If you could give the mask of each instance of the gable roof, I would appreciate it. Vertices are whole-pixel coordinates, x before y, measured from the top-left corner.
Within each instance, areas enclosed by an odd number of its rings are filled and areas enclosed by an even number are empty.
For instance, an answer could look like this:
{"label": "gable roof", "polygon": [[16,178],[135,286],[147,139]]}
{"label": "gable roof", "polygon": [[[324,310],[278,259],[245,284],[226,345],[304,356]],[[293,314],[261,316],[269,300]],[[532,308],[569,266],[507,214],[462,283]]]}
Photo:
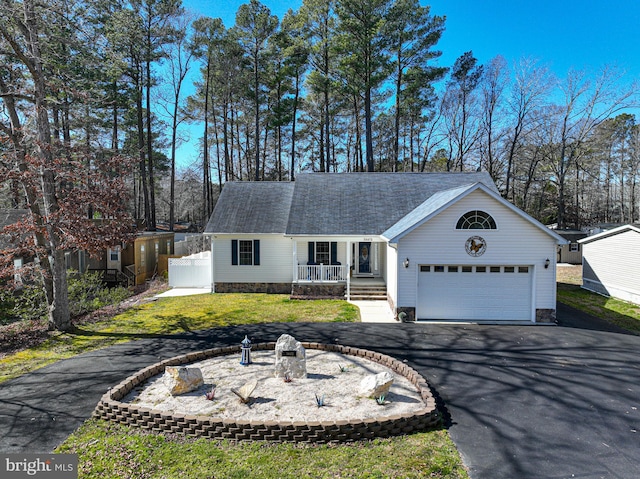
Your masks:
{"label": "gable roof", "polygon": [[468,173],[308,173],[298,175],[295,182],[228,182],[224,187],[204,233],[278,233],[288,235],[346,236],[353,235],[381,235],[393,242],[470,192],[480,189],[538,227],[561,243],[567,242],[543,225],[502,198],[488,173],[484,172]]}
{"label": "gable roof", "polygon": [[205,233],[285,233],[294,189],[294,183],[288,182],[227,182],[224,186],[210,219],[205,229]]}
{"label": "gable roof", "polygon": [[421,204],[386,231],[382,235],[392,243],[397,242],[398,239],[422,224],[435,214],[445,208],[452,202],[479,183],[467,185],[458,188],[454,188],[436,193]]}
{"label": "gable roof", "polygon": [[476,183],[436,193],[423,203],[382,234],[389,242],[394,243],[407,234],[426,222],[433,217],[457,201],[477,190],[482,191],[524,219],[528,221],[544,233],[552,237],[560,244],[564,244],[568,242],[554,231],[551,230],[538,221],[503,198],[495,189],[491,189],[482,183]]}
{"label": "gable roof", "polygon": [[441,191],[478,182],[482,182],[490,188],[497,190],[490,176],[485,172],[477,173],[314,173],[298,175],[287,228],[288,235],[380,235],[429,198]]}
{"label": "gable roof", "polygon": [[588,243],[595,241],[624,232],[629,231],[635,231],[636,233],[640,233],[640,224],[627,224],[608,230],[602,232],[598,234],[594,235],[578,240],[578,244],[579,243],[583,244]]}

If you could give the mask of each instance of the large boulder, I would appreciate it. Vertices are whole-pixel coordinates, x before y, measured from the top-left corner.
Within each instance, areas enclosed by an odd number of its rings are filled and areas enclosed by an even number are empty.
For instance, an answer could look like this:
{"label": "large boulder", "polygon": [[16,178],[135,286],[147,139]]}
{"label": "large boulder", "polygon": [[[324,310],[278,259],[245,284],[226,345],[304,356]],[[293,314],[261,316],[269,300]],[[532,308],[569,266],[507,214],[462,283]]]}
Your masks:
{"label": "large boulder", "polygon": [[359,392],[361,396],[376,398],[382,396],[387,395],[394,380],[393,376],[388,372],[382,372],[377,374],[367,376],[363,378],[360,384],[360,390]]}
{"label": "large boulder", "polygon": [[201,370],[198,368],[176,367],[166,366],[163,381],[172,396],[180,395],[197,389],[204,384],[203,376]]}
{"label": "large boulder", "polygon": [[300,342],[293,337],[287,334],[282,334],[276,342],[275,351],[276,356],[275,363],[275,378],[281,378],[288,377],[292,379],[297,378],[307,378],[306,363],[306,356],[305,349]]}

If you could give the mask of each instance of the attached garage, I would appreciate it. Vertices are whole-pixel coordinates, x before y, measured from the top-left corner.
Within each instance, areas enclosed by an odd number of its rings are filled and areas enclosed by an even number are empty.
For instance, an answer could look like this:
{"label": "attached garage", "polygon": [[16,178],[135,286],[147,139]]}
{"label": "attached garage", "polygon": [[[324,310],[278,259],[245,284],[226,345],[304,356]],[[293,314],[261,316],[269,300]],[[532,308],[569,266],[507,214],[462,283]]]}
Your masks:
{"label": "attached garage", "polygon": [[564,239],[506,201],[497,194],[481,185],[444,192],[430,199],[385,234],[396,255],[387,254],[396,264],[398,290],[397,295],[396,311],[404,312],[402,319],[488,322],[495,323],[529,323],[554,321],[556,300],[555,261],[558,244],[566,243]]}
{"label": "attached garage", "polygon": [[533,266],[509,265],[420,265],[418,276],[418,296],[416,315],[418,320],[456,320],[527,321],[532,320],[534,313],[532,308],[533,300]]}

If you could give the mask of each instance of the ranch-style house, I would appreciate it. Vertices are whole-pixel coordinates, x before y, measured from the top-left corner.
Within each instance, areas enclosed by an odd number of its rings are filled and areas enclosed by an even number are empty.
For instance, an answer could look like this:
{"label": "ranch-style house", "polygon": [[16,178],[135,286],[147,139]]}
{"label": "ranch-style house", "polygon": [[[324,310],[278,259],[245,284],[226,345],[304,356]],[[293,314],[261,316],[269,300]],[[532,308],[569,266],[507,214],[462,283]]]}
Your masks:
{"label": "ranch-style house", "polygon": [[344,297],[351,299],[370,284],[383,286],[383,294],[398,319],[503,322],[549,322],[555,319],[557,246],[567,241],[501,197],[488,173],[301,173],[294,182],[226,182],[205,231],[211,237],[212,292],[269,292],[290,294],[294,297]]}

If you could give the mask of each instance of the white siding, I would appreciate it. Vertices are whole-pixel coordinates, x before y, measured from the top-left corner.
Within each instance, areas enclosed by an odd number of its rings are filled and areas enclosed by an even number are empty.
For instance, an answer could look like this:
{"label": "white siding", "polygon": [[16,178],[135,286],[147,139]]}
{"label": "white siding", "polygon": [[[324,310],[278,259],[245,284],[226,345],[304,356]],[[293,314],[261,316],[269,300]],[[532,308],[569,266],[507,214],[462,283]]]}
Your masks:
{"label": "white siding", "polygon": [[633,230],[627,230],[611,236],[607,236],[597,240],[583,244],[583,264],[584,288],[596,291],[640,304],[640,233]]}
{"label": "white siding", "polygon": [[[398,306],[415,306],[417,298],[418,268],[420,264],[463,265],[508,265],[533,267],[534,308],[539,309],[556,309],[556,284],[555,280],[556,248],[555,240],[535,226],[483,192],[478,190],[457,202],[435,217],[400,240],[397,254],[400,259],[410,258],[410,268],[398,268]],[[455,226],[460,216],[471,210],[482,210],[492,215],[497,224],[497,230],[456,230]],[[474,234],[483,237],[487,243],[486,251],[482,256],[475,258],[468,255],[465,250],[465,241]],[[547,257],[550,262],[549,268],[545,269],[544,264]]]}
{"label": "white siding", "polygon": [[[293,273],[293,243],[291,239],[278,235],[222,235],[218,234],[213,239],[214,282],[222,282],[255,283],[259,282],[270,283],[286,283],[292,281]],[[231,243],[232,239],[243,240],[260,240],[260,265],[256,266],[238,265],[231,265],[231,256],[232,248]]]}

